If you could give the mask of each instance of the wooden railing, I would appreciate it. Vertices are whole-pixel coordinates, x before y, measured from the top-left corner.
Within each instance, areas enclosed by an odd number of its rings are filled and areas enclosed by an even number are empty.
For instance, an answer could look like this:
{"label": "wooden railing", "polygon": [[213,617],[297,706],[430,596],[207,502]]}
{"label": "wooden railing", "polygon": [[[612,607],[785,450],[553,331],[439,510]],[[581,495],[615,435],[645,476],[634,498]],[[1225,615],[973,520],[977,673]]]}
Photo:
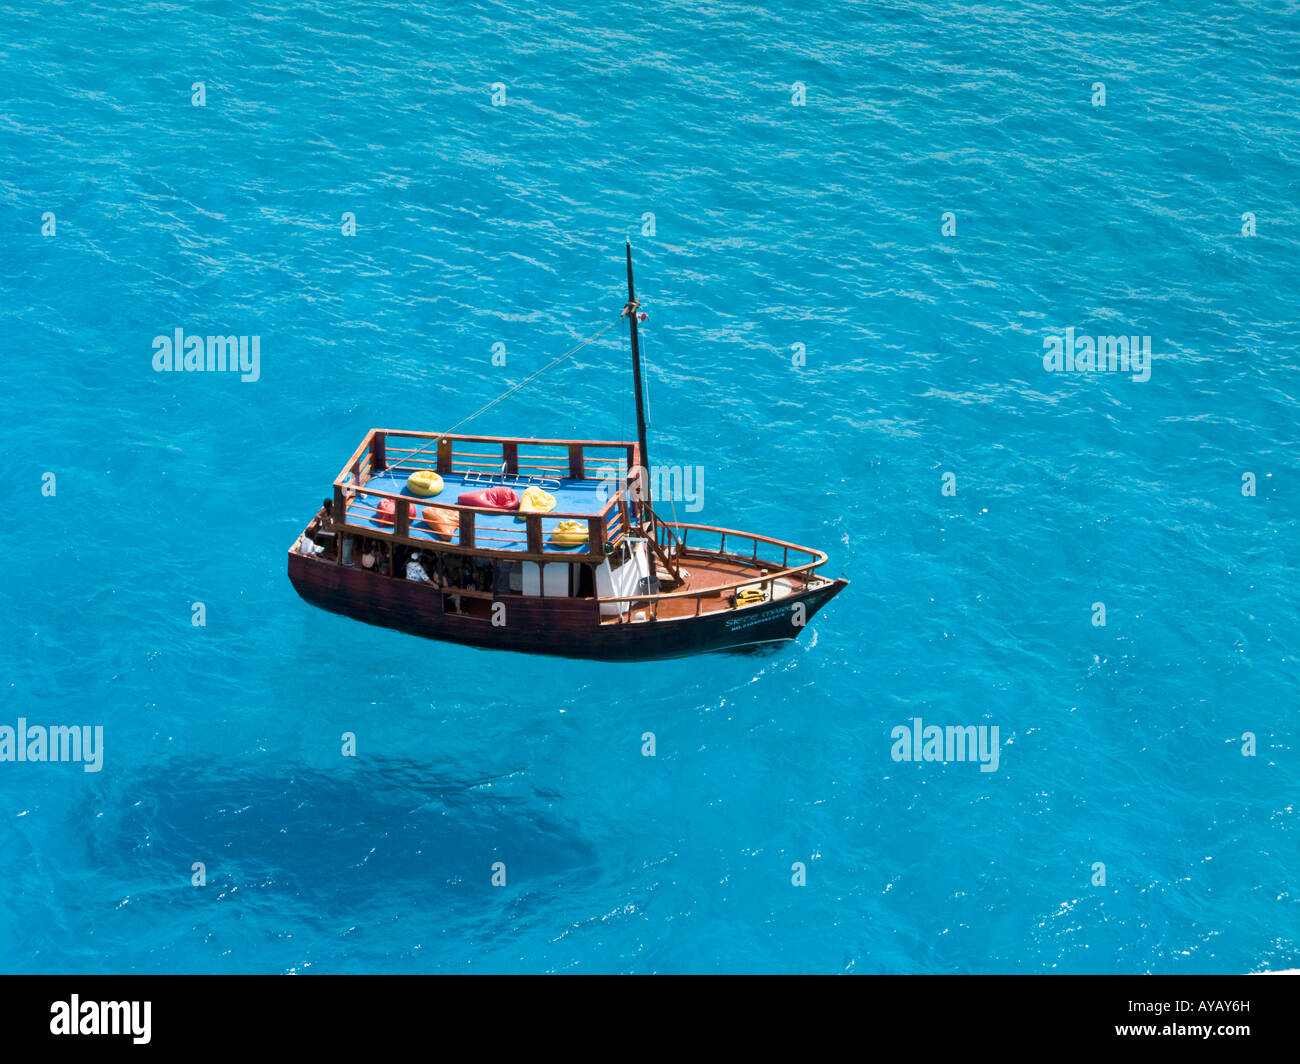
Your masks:
{"label": "wooden railing", "polygon": [[654,537],[651,543],[659,560],[664,564],[675,581],[681,582],[679,562],[682,546],[670,524],[662,520],[651,510]]}
{"label": "wooden railing", "polygon": [[[692,556],[754,564],[759,561],[759,543],[782,549],[781,570],[761,577],[749,577],[727,584],[696,590],[622,596],[597,596],[598,604],[644,604],[648,609],[647,620],[657,620],[659,606],[661,602],[695,599],[694,617],[701,615],[703,599],[724,597],[743,588],[758,586],[764,589],[766,602],[773,601],[774,582],[797,575],[808,581],[816,576],[816,569],[825,564],[829,557],[823,552],[771,537],[708,526],[657,521],[657,525],[683,533],[677,540],[679,547],[678,559],[684,558],[690,530],[720,535],[719,548],[715,551],[694,549]],[[752,542],[751,553],[747,555],[726,551],[727,538]],[[790,557],[791,553],[808,556],[811,560],[790,566]],[[618,623],[637,623],[624,616],[632,611],[621,607],[617,615]],[[741,608],[733,604],[730,609]]]}
{"label": "wooden railing", "polygon": [[[430,468],[442,473],[505,473],[518,476],[547,475],[578,479],[600,479],[601,471],[612,470],[622,484],[626,469],[635,468],[637,460],[637,444],[625,441],[589,440],[560,440],[541,438],[507,438],[434,433],[406,430],[375,429],[370,432],[342,472],[354,471],[363,452],[371,455],[370,471],[375,472],[397,464]],[[400,446],[406,441],[417,441],[417,446]],[[592,455],[593,450],[608,453]]]}
{"label": "wooden railing", "polygon": [[[560,512],[530,513],[454,504],[350,485],[335,484],[334,525],[358,535],[378,537],[392,536],[413,545],[528,560],[541,556],[546,560],[603,560],[605,542],[614,542],[626,529],[620,509],[611,520],[611,512],[616,510],[618,499],[610,499],[597,514]],[[549,548],[541,525],[544,520],[575,520],[586,525],[588,535],[585,549],[558,545]],[[425,506],[457,516],[458,532],[454,541],[430,538],[439,534],[419,516]],[[478,515],[523,519],[518,528],[496,527],[478,530]],[[381,514],[377,500],[391,500],[394,507],[392,514]],[[351,522],[353,515],[383,526],[374,528]],[[411,535],[413,525],[424,534],[418,537]],[[417,509],[415,519],[410,515],[413,506]]]}
{"label": "wooden railing", "polygon": [[[607,547],[629,532],[634,522],[624,479],[611,480],[609,496],[597,514],[556,512],[528,514],[448,503],[365,486],[379,472],[395,467],[433,470],[443,474],[512,478],[516,487],[559,479],[610,480],[606,473],[636,467],[638,447],[626,441],[519,439],[371,429],[334,482],[332,526],[360,535],[399,538],[412,545],[527,560],[600,561]],[[556,545],[549,549],[542,529],[542,520],[574,520],[586,524],[588,534],[585,549]],[[427,506],[457,517],[458,531],[453,544],[442,538],[418,514]],[[479,514],[522,517],[520,528],[479,529]],[[382,516],[377,503],[386,499],[393,503],[394,514]],[[354,515],[383,526],[376,528],[350,523]],[[417,507],[414,520],[408,507]]]}

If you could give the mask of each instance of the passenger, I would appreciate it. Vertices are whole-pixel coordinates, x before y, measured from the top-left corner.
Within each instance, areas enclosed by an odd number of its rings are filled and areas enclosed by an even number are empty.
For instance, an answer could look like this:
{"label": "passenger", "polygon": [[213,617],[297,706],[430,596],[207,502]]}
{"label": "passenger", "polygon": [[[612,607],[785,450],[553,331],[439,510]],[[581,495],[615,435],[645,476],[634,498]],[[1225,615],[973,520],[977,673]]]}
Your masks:
{"label": "passenger", "polygon": [[[449,558],[445,567],[442,571],[441,586],[445,589],[450,589],[459,586],[459,563],[453,558]],[[458,594],[444,594],[444,609],[448,604],[456,614],[463,614],[462,597]]]}
{"label": "passenger", "polygon": [[420,556],[419,552],[413,552],[406,566],[406,579],[418,582],[430,582],[429,575],[420,563]]}
{"label": "passenger", "polygon": [[496,582],[493,590],[496,595],[506,594],[510,592],[510,574],[513,563],[509,562],[501,562],[497,568],[496,575]]}

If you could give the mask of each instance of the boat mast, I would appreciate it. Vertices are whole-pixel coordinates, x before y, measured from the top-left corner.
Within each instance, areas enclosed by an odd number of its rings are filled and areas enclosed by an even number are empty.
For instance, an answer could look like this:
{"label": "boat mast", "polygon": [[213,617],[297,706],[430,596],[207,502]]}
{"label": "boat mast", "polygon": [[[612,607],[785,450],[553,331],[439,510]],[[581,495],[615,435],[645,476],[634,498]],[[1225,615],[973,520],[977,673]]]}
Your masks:
{"label": "boat mast", "polygon": [[[626,246],[627,281],[628,285],[628,302],[623,312],[629,319],[635,394],[635,402],[640,460],[648,475],[649,463],[647,448],[647,428],[644,413],[643,383],[640,359],[637,312],[640,308],[634,293],[630,238]],[[649,500],[648,483],[645,487],[645,497]]]}
{"label": "boat mast", "polygon": [[[638,336],[638,315],[639,306],[634,291],[630,237],[626,243],[626,256],[628,291],[628,302],[622,313],[629,318],[635,394],[635,400],[640,461],[640,482],[643,509],[651,514],[649,533],[651,539],[657,543],[654,530],[653,509],[651,503],[651,480],[647,444],[647,431],[644,410],[643,385]],[[647,553],[652,582],[658,582],[653,550]]]}

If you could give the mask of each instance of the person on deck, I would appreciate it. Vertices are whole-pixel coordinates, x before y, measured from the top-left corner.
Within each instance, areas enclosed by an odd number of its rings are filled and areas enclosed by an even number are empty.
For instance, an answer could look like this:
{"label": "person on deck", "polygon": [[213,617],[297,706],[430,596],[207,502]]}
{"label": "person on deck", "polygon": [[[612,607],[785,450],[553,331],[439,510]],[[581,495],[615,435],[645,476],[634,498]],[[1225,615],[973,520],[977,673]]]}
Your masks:
{"label": "person on deck", "polygon": [[419,561],[420,557],[419,552],[413,552],[406,566],[406,578],[409,580],[428,583],[430,579],[428,574]]}
{"label": "person on deck", "polygon": [[[459,567],[456,561],[448,559],[445,565],[440,561],[439,586],[445,590],[454,588],[459,585]],[[448,606],[457,614],[463,614],[462,595],[454,594],[444,594],[444,609]]]}

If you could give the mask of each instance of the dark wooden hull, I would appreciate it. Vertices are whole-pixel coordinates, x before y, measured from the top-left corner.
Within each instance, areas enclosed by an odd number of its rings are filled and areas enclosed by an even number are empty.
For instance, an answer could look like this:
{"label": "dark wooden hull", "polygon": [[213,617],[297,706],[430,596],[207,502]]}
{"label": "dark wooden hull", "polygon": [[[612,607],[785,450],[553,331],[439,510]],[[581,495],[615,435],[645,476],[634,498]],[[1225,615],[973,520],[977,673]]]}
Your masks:
{"label": "dark wooden hull", "polygon": [[[595,600],[509,596],[500,599],[505,605],[503,623],[493,624],[490,619],[444,611],[444,596],[427,585],[381,576],[362,569],[289,552],[289,577],[298,593],[307,603],[357,620],[427,638],[485,648],[595,660],[622,661],[663,659],[795,640],[814,614],[848,584],[841,578],[775,601],[739,610],[723,610],[670,620],[602,624]],[[802,624],[794,623],[802,603]]]}

